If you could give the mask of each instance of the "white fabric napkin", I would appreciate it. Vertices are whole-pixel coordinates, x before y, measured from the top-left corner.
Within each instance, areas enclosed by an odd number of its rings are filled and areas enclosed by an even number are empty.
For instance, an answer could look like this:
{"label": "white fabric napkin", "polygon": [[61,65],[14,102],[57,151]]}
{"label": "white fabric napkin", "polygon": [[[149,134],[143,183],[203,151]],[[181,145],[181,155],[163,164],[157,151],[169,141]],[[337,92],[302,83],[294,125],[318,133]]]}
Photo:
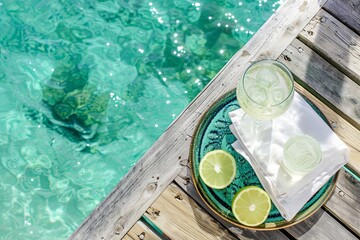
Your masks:
{"label": "white fabric napkin", "polygon": [[[229,127],[237,139],[232,145],[235,150],[246,158],[253,168],[264,188],[281,214],[286,220],[290,221],[313,195],[344,165],[349,161],[349,151],[346,145],[342,141],[311,107],[299,94],[295,93],[294,99],[290,107],[284,114],[261,126],[262,131],[255,137],[250,130],[241,128],[241,120],[245,113],[242,108],[228,113],[233,124]],[[315,170],[303,176],[296,176],[288,174],[281,166],[283,154],[283,146],[290,137],[305,134],[311,136],[319,142],[322,150],[322,160]]]}

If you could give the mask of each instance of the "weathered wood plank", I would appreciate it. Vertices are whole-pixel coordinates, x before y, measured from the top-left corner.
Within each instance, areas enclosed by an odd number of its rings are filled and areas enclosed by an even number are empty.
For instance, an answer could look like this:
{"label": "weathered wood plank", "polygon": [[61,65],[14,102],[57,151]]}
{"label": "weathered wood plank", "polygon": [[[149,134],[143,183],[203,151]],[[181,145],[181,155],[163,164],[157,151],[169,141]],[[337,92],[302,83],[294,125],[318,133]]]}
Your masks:
{"label": "weathered wood plank", "polygon": [[[339,174],[339,176],[334,193],[326,203],[325,208],[333,213],[339,220],[343,224],[347,225],[351,229],[360,237],[359,233],[360,227],[360,182],[358,182],[348,173],[347,173],[342,169]],[[315,224],[318,220],[315,214],[315,217],[312,216],[308,221],[299,227],[296,227],[289,232],[296,238],[303,235],[307,235],[305,239],[328,239],[328,234],[321,231],[317,232],[318,228],[322,228],[322,223],[313,229],[310,225]],[[240,238],[244,237],[245,234],[247,238],[262,239],[281,239],[287,237],[277,230],[270,233],[256,232],[239,231],[239,229],[224,221],[215,215],[213,215],[214,217],[236,235]],[[211,214],[212,211],[206,207],[196,191],[191,180],[189,169],[184,169],[175,180],[181,187]],[[330,221],[333,227],[338,227],[337,230],[340,235],[334,235],[334,239],[343,239],[341,238],[335,238],[342,236],[353,236],[347,230],[334,220],[330,220],[331,216],[325,212],[326,215],[322,221]],[[321,214],[325,211],[320,210]],[[340,232],[344,231],[344,233],[340,233]]]}
{"label": "weathered wood plank", "polygon": [[[360,218],[359,212],[360,204],[360,195],[359,183],[355,184],[344,170],[341,170],[340,175],[335,192],[337,193],[342,192],[339,196],[334,194],[330,199],[325,206],[330,211],[344,224],[345,224],[355,232],[359,232],[360,226],[359,228],[360,221],[356,220]],[[349,123],[337,114],[313,95],[300,85],[296,83],[296,90],[308,98],[317,105],[331,123],[336,133],[343,141],[347,143],[350,149],[351,166],[358,170],[360,169],[360,139],[356,136],[360,136],[360,131],[355,128]],[[211,213],[211,212],[202,201],[190,180],[190,170],[185,170],[176,178],[176,182],[190,195],[200,204]],[[245,231],[238,232],[237,228],[225,222],[220,218],[216,218],[226,227],[240,238],[246,233],[249,238],[249,234]],[[251,237],[255,239],[262,239],[265,237],[263,236],[256,235]],[[317,232],[312,237],[315,239],[320,236]],[[311,236],[311,233],[306,233],[307,237]],[[272,239],[278,239],[281,237],[277,236]],[[251,233],[255,235],[259,233]],[[276,232],[272,232],[273,235]],[[268,234],[267,237],[271,237]],[[341,198],[340,196],[344,194]],[[325,219],[329,217],[328,215]]]}
{"label": "weathered wood plank", "polygon": [[289,68],[292,72],[295,75],[305,84],[310,87],[308,90],[316,92],[319,99],[328,101],[332,106],[333,110],[346,119],[358,129],[360,129],[360,86],[331,65],[299,40],[295,39],[288,47],[283,54],[285,58],[280,58]]}
{"label": "weathered wood plank", "polygon": [[341,169],[339,176],[336,188],[334,191],[334,193],[329,200],[325,205],[325,208],[338,218],[341,222],[351,229],[360,239],[360,182],[353,178],[352,175]]}
{"label": "weathered wood plank", "polygon": [[359,84],[360,84],[360,36],[355,33],[327,12],[321,9],[319,12],[301,32],[299,36],[300,40],[306,44],[333,65],[337,67],[349,77]]}
{"label": "weathered wood plank", "polygon": [[331,240],[344,239],[348,240],[355,239],[359,239],[355,236],[326,212],[322,209],[319,209],[316,213],[309,218],[302,222],[291,227],[286,229],[289,233],[297,239],[304,240],[319,240],[317,239],[326,240]]}
{"label": "weathered wood plank", "polygon": [[[333,213],[338,218],[341,223],[346,225],[356,233],[360,237],[359,233],[360,229],[360,182],[357,182],[348,172],[347,174],[343,168],[340,172],[336,187],[334,193],[326,203],[325,208]],[[315,214],[303,223],[294,227],[285,229],[287,231],[296,238],[303,239],[353,239],[354,235],[344,228],[340,223],[335,220],[327,213],[320,209],[318,213]],[[225,222],[221,218],[216,218],[226,227],[240,238],[244,237],[254,239],[281,239],[287,237],[278,231],[268,232],[253,232],[249,233],[245,231],[239,231],[239,229]],[[190,170],[186,169],[176,178],[176,182],[183,188],[197,201],[201,203],[202,201],[195,189],[190,179]],[[328,232],[324,227],[329,221],[329,226],[339,233],[333,235],[332,231]],[[204,203],[201,204],[211,213]],[[337,238],[346,236],[350,238]],[[316,223],[321,219],[321,223]]]}
{"label": "weathered wood plank", "polygon": [[234,236],[218,222],[213,218],[182,190],[172,182],[164,191],[154,203],[150,207],[146,212],[145,215],[171,239],[229,239],[238,239]]}
{"label": "weathered wood plank", "polygon": [[360,0],[330,0],[324,5],[324,9],[329,12],[334,16],[344,23],[354,31],[360,34]]}
{"label": "weathered wood plank", "polygon": [[210,214],[219,222],[240,239],[250,239],[273,240],[288,240],[289,238],[280,231],[251,231],[244,229],[239,228],[227,222],[212,212],[200,197],[195,188],[191,179],[190,170],[188,166],[176,177],[175,181],[179,186]]}
{"label": "weathered wood plank", "polygon": [[138,162],[106,198],[86,219],[83,223],[72,235],[69,239],[116,239],[123,236],[140,217],[150,205],[161,193],[166,187],[178,174],[183,169],[182,160],[188,157],[190,141],[187,135],[191,135],[199,118],[199,113],[203,112],[212,102],[234,87],[244,68],[252,61],[261,57],[276,58],[283,52],[286,47],[315,15],[326,0],[310,0],[306,1],[288,0],[274,14],[244,47],[239,51],[172,124],[152,147]]}
{"label": "weathered wood plank", "polygon": [[[334,214],[339,220],[345,224],[355,232],[359,234],[360,228],[360,209],[360,183],[355,181],[350,175],[343,170],[341,170],[335,192],[341,194],[339,195],[334,194],[326,204],[326,208]],[[349,123],[337,114],[313,95],[300,85],[296,83],[295,89],[312,101],[325,115],[332,125],[336,134],[347,144],[350,149],[350,161],[349,166],[354,172],[358,171],[360,174],[360,137],[360,131],[354,127]],[[176,179],[176,182],[186,190],[188,194],[201,204],[202,201],[190,181],[190,175],[189,170],[187,172],[183,171]],[[223,223],[231,232],[233,228],[225,223]],[[212,212],[206,206],[203,207]],[[235,230],[233,234],[237,234]]]}
{"label": "weathered wood plank", "polygon": [[[324,114],[331,124],[334,131],[347,145],[350,151],[350,160],[347,165],[349,168],[360,176],[360,130],[356,129],[356,128],[321,101],[303,87],[297,83],[295,83],[296,90],[302,94],[314,103]],[[284,54],[279,59],[283,59],[284,62]]]}
{"label": "weathered wood plank", "polygon": [[162,239],[155,234],[157,233],[155,233],[142,222],[140,221],[138,221],[129,231],[124,237],[123,240],[160,240]]}

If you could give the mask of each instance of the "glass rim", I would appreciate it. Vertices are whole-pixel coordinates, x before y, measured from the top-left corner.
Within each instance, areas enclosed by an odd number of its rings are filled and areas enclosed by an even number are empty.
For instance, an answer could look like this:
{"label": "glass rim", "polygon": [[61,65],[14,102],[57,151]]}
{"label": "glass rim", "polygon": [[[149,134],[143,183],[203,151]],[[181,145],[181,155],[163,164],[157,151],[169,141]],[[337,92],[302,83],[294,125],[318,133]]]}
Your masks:
{"label": "glass rim", "polygon": [[[283,146],[283,155],[282,164],[285,169],[288,173],[293,174],[304,175],[311,172],[315,170],[322,160],[323,156],[321,146],[318,140],[311,136],[306,134],[299,134],[291,137],[286,140]],[[302,140],[307,142],[314,150],[315,148],[316,159],[313,159],[312,165],[311,165],[309,169],[296,169],[289,166],[289,163],[292,159],[289,158],[289,153],[288,155],[287,150],[290,144],[297,144],[297,143]]]}
{"label": "glass rim", "polygon": [[[265,107],[272,107],[277,106],[285,102],[293,95],[294,91],[294,80],[293,76],[291,72],[286,66],[286,65],[281,62],[278,61],[273,59],[261,59],[263,60],[258,60],[250,64],[244,72],[242,76],[242,86],[246,95],[251,101],[260,106]],[[278,64],[282,67],[286,74],[290,77],[291,83],[291,90],[287,97],[282,101],[278,103],[271,105],[264,105],[256,101],[250,96],[246,90],[245,85],[245,76],[249,69],[258,64],[262,62],[269,62]]]}

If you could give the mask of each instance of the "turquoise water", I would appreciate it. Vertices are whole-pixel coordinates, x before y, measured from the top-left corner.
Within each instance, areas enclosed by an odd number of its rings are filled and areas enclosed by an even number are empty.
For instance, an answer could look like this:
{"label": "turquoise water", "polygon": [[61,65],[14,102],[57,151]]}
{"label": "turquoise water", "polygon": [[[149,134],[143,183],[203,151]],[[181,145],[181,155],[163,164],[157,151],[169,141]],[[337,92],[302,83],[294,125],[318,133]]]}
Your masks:
{"label": "turquoise water", "polygon": [[0,1],[0,209],[0,239],[66,239],[111,190],[186,106],[215,75],[237,50],[244,45],[266,20],[282,1],[267,0],[214,0],[210,1],[162,0],[148,1],[144,0],[110,1],[76,0],[34,0],[28,1],[16,0]]}

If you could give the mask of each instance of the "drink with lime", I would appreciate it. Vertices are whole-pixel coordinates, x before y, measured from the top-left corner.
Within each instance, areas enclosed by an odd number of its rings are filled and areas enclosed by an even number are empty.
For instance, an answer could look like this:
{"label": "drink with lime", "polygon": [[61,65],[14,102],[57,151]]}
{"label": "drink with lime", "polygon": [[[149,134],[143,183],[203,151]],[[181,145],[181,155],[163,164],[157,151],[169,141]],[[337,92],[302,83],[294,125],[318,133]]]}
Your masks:
{"label": "drink with lime", "polygon": [[245,72],[240,80],[239,80],[237,88],[237,99],[242,109],[251,117],[258,120],[270,120],[281,115],[283,113],[288,109],[292,101],[294,93],[294,81],[291,72],[286,67],[286,66],[279,62],[274,60],[262,60],[252,64]]}

